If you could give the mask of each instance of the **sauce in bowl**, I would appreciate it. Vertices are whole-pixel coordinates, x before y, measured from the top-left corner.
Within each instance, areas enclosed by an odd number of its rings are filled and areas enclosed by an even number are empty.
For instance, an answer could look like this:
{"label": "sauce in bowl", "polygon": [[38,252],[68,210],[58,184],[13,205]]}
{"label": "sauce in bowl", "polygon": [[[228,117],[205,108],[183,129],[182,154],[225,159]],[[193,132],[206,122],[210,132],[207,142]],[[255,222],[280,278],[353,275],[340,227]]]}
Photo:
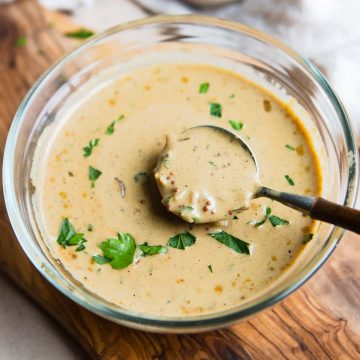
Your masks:
{"label": "sauce in bowl", "polygon": [[[191,204],[177,202],[195,223],[189,224],[170,213],[161,203],[161,199],[154,176],[154,170],[165,146],[167,134],[178,134],[191,127],[207,124],[229,129],[246,140],[256,155],[260,170],[260,182],[276,189],[307,195],[321,195],[321,173],[310,135],[294,113],[265,90],[233,73],[207,65],[170,63],[141,68],[113,78],[105,82],[99,80],[83,86],[80,94],[73,95],[75,99],[42,134],[34,156],[32,171],[32,181],[35,188],[33,199],[36,219],[44,240],[51,253],[71,276],[91,292],[120,307],[140,313],[167,316],[184,316],[216,312],[239,305],[269,287],[293,262],[316,231],[316,224],[310,218],[269,199],[254,199],[249,204],[249,210],[233,216],[226,223],[196,224],[196,217],[200,211],[211,214],[211,205],[194,208]],[[218,163],[213,159],[192,158],[192,148],[186,148],[183,159],[184,163],[206,167],[210,177],[233,160],[221,155]],[[177,181],[184,187],[187,181],[166,173],[166,157],[164,159],[161,177],[172,195]],[[224,185],[219,177],[214,185],[219,192]]]}

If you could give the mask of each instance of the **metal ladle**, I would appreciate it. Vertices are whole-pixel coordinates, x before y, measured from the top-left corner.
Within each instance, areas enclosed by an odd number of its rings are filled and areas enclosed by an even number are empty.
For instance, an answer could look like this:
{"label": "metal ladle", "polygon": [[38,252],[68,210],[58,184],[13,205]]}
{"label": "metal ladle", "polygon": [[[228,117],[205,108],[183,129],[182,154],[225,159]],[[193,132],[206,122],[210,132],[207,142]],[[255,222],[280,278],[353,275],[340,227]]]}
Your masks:
{"label": "metal ladle", "polygon": [[[308,215],[313,219],[326,222],[360,234],[360,211],[355,209],[337,204],[320,197],[311,197],[284,192],[280,192],[261,185],[256,192],[257,193],[252,194],[252,198],[266,197],[279,202],[283,204]],[[257,176],[259,172],[259,168],[255,157],[251,149],[243,140],[227,130],[216,126],[208,125],[202,125],[188,130],[196,129],[200,131],[203,129],[210,129],[214,130],[214,136],[226,136],[232,141],[237,141],[244,151],[248,152],[255,163]],[[241,209],[242,211],[247,209]]]}

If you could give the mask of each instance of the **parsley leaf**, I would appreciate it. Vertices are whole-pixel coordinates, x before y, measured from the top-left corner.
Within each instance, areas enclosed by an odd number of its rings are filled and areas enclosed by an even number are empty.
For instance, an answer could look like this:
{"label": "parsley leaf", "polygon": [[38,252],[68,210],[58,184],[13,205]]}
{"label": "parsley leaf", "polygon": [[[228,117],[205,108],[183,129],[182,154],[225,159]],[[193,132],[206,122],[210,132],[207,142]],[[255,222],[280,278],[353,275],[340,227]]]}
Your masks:
{"label": "parsley leaf", "polygon": [[25,36],[21,36],[17,38],[15,44],[18,47],[24,47],[27,43],[27,38]]}
{"label": "parsley leaf", "polygon": [[171,247],[184,250],[186,246],[187,247],[192,246],[196,241],[196,237],[189,232],[187,231],[182,233],[181,233],[174,236],[169,239],[167,245]]}
{"label": "parsley leaf", "polygon": [[111,261],[111,259],[105,257],[100,255],[96,255],[91,257],[93,258],[91,259],[95,260],[97,264],[102,265],[107,263]]}
{"label": "parsley leaf", "polygon": [[270,207],[266,207],[265,210],[265,214],[263,219],[261,220],[256,220],[250,221],[246,224],[250,224],[256,226],[254,227],[258,227],[264,224],[268,218],[271,213],[271,209]]}
{"label": "parsley leaf", "polygon": [[285,175],[285,179],[286,179],[290,186],[294,186],[295,184],[291,177],[289,175]]}
{"label": "parsley leaf", "polygon": [[91,166],[89,166],[89,180],[91,180],[91,188],[94,188],[95,184],[94,186],[95,181],[99,178],[102,173],[101,171]]}
{"label": "parsley leaf", "polygon": [[233,129],[237,131],[241,130],[243,128],[243,124],[244,123],[240,122],[233,120],[229,120],[229,122]]}
{"label": "parsley leaf", "polygon": [[148,256],[159,254],[167,253],[167,251],[168,251],[166,247],[161,245],[150,246],[146,241],[144,244],[138,246],[143,253],[143,257]]}
{"label": "parsley leaf", "polygon": [[292,146],[288,144],[286,144],[285,147],[290,150],[293,151],[295,151],[295,148]]}
{"label": "parsley leaf", "polygon": [[209,84],[207,81],[206,83],[202,83],[199,88],[199,93],[204,94],[202,93],[207,93],[209,88]]}
{"label": "parsley leaf", "polygon": [[105,132],[106,135],[110,135],[114,133],[115,129],[115,125],[116,123],[121,121],[123,120],[125,116],[124,115],[120,115],[117,119],[112,122],[107,128]]}
{"label": "parsley leaf", "polygon": [[77,233],[68,218],[65,218],[61,224],[59,232],[57,239],[57,243],[65,248],[67,246],[73,246],[77,245],[76,251],[81,251],[85,249],[84,241],[85,242],[87,241],[86,240],[83,233]]}
{"label": "parsley leaf", "polygon": [[140,184],[141,185],[149,184],[150,182],[150,176],[145,172],[139,172],[134,176],[134,180],[135,182]]}
{"label": "parsley leaf", "polygon": [[222,108],[221,104],[217,103],[210,103],[210,115],[221,118],[222,116]]}
{"label": "parsley leaf", "polygon": [[274,227],[282,225],[288,225],[289,223],[289,221],[282,219],[274,215],[270,215],[268,219],[272,226]]}
{"label": "parsley leaf", "polygon": [[250,253],[250,244],[242,240],[235,237],[234,236],[223,231],[219,232],[211,233],[207,234],[212,237],[221,243],[227,246],[233,250],[239,253],[244,253],[249,255]]}
{"label": "parsley leaf", "polygon": [[186,212],[190,212],[195,209],[192,208],[194,207],[192,207],[188,205],[181,205],[179,208],[181,213]]}
{"label": "parsley leaf", "polygon": [[134,238],[128,233],[119,233],[117,238],[110,238],[106,240],[99,244],[99,248],[103,251],[103,256],[96,255],[92,257],[97,263],[101,265],[107,263],[109,263],[113,269],[122,269],[132,264],[134,257],[136,246]]}
{"label": "parsley leaf", "polygon": [[97,146],[99,143],[99,138],[94,139],[90,140],[89,144],[83,148],[83,156],[85,157],[89,157],[92,153],[93,148]]}
{"label": "parsley leaf", "polygon": [[75,31],[65,33],[66,38],[67,37],[81,39],[85,39],[90,37],[95,34],[94,33],[94,32],[90,30],[83,28],[81,28]]}

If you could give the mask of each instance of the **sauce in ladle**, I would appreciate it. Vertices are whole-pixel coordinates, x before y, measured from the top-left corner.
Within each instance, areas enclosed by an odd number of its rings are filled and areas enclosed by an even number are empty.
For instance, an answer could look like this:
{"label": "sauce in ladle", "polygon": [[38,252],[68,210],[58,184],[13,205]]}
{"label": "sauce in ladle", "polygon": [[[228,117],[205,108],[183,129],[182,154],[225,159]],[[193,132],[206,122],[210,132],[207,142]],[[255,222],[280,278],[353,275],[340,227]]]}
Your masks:
{"label": "sauce in ladle", "polygon": [[155,176],[162,198],[163,204],[172,212],[188,222],[204,223],[213,222],[233,217],[235,213],[248,208],[252,196],[260,187],[256,162],[246,144],[230,133],[220,128],[209,126],[199,126],[184,131],[176,137],[172,136],[167,137],[166,145],[155,170]]}

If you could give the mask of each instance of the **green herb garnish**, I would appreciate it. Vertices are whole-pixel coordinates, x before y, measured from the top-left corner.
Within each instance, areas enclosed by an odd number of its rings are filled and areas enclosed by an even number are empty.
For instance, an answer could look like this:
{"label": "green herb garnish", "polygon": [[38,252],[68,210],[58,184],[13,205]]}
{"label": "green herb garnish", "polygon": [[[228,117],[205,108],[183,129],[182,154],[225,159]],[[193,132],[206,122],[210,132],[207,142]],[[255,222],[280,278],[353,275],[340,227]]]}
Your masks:
{"label": "green herb garnish", "polygon": [[175,236],[170,238],[167,244],[169,246],[175,248],[184,250],[186,246],[187,247],[192,246],[196,241],[196,237],[189,232],[187,231],[176,235]]}
{"label": "green herb garnish", "polygon": [[81,39],[85,39],[90,37],[95,34],[94,33],[94,32],[90,30],[84,28],[80,28],[80,29],[73,31],[65,33],[66,38],[67,37]]}
{"label": "green herb garnish", "polygon": [[90,140],[89,144],[83,148],[83,156],[85,157],[89,157],[92,153],[93,148],[97,146],[98,145],[100,140],[98,138]]}
{"label": "green herb garnish", "polygon": [[25,36],[21,36],[17,38],[15,44],[18,47],[24,47],[27,43],[27,38]]}
{"label": "green herb garnish", "polygon": [[235,96],[235,94],[232,94],[228,97],[230,98],[234,98]]}
{"label": "green herb garnish", "polygon": [[136,246],[134,238],[128,233],[119,233],[117,238],[110,238],[106,240],[99,244],[99,248],[103,251],[103,256],[96,255],[92,257],[100,266],[106,263],[109,263],[113,269],[122,269],[132,264],[134,257]]}
{"label": "green herb garnish", "polygon": [[89,166],[89,180],[91,180],[91,188],[94,188],[95,185],[95,181],[99,178],[102,173],[101,171],[91,166]]}
{"label": "green herb garnish", "polygon": [[134,176],[134,180],[135,182],[140,184],[141,185],[149,184],[150,182],[150,176],[145,172],[139,172]]}
{"label": "green herb garnish", "polygon": [[241,130],[243,127],[243,123],[233,120],[229,120],[229,122],[233,129],[237,131]]}
{"label": "green herb garnish", "polygon": [[209,83],[202,83],[199,88],[199,93],[204,94],[202,93],[207,93],[209,88]]}
{"label": "green herb garnish", "polygon": [[213,273],[212,265],[208,265],[208,268],[211,273]]}
{"label": "green herb garnish", "polygon": [[77,245],[76,251],[81,251],[85,249],[84,241],[85,242],[87,241],[86,240],[83,233],[77,233],[74,228],[74,227],[70,222],[68,218],[65,218],[61,224],[59,232],[57,239],[57,243],[65,248],[67,246],[75,246]]}
{"label": "green herb garnish", "polygon": [[123,120],[125,116],[124,115],[120,115],[117,119],[112,122],[107,128],[105,132],[106,135],[110,135],[114,133],[115,129],[115,124]]}
{"label": "green herb garnish", "polygon": [[210,164],[215,168],[217,169],[218,168],[216,164],[212,161],[209,161],[209,165]]}
{"label": "green herb garnish", "polygon": [[270,207],[266,207],[264,212],[265,214],[263,219],[261,220],[253,220],[248,222],[247,224],[250,224],[256,226],[254,227],[258,227],[264,224],[268,218],[271,213],[271,209]]}
{"label": "green herb garnish", "polygon": [[293,151],[295,151],[295,148],[292,146],[288,144],[286,144],[285,147],[290,150]]}
{"label": "green herb garnish", "polygon": [[210,103],[210,115],[221,118],[222,116],[222,108],[221,104],[217,103]]}
{"label": "green herb garnish", "polygon": [[143,257],[148,256],[159,254],[167,253],[167,251],[168,251],[166,247],[161,245],[150,246],[146,241],[144,244],[138,246],[143,253]]}
{"label": "green herb garnish", "polygon": [[294,186],[295,184],[291,177],[289,175],[285,175],[285,179],[286,179],[290,186]]}
{"label": "green herb garnish", "polygon": [[101,265],[111,262],[111,259],[100,255],[94,255],[96,256],[92,256],[92,259],[96,261],[97,264]]}
{"label": "green herb garnish", "polygon": [[303,239],[303,244],[306,244],[312,240],[314,236],[314,234],[310,233],[308,234],[306,234],[304,240]]}
{"label": "green herb garnish", "polygon": [[289,223],[289,221],[282,219],[274,215],[270,215],[268,219],[272,226],[274,227],[282,225],[288,225]]}
{"label": "green herb garnish", "polygon": [[219,232],[211,233],[207,234],[212,237],[221,243],[227,246],[233,250],[239,253],[244,253],[249,255],[250,253],[250,244],[223,231]]}
{"label": "green herb garnish", "polygon": [[90,233],[91,232],[93,231],[93,225],[92,224],[88,224],[87,229]]}

